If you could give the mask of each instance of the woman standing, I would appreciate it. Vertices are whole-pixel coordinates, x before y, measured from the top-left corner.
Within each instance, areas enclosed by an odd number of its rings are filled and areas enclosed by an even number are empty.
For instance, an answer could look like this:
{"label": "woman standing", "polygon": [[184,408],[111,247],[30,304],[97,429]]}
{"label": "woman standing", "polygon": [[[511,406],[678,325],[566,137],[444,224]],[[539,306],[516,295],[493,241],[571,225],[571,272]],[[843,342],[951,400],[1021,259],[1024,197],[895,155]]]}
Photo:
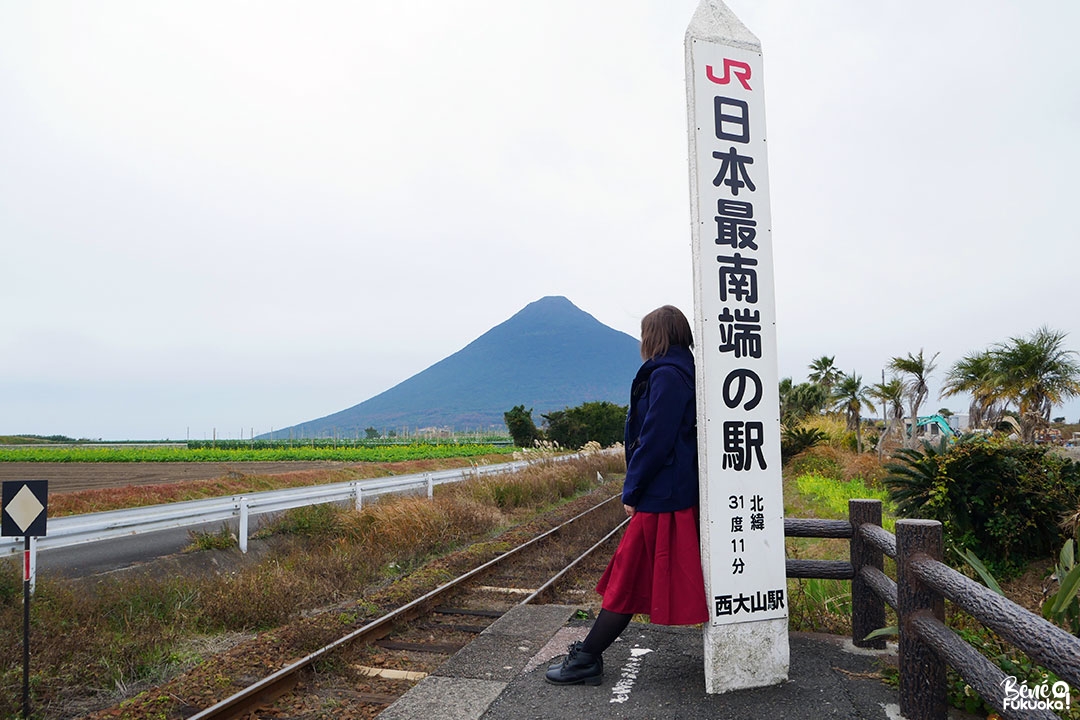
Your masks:
{"label": "woman standing", "polygon": [[641,324],[641,354],[644,361],[633,382],[624,438],[627,468],[622,496],[625,511],[631,519],[615,553],[596,588],[603,597],[602,608],[585,640],[570,645],[566,659],[549,667],[545,679],[552,684],[600,684],[603,670],[602,654],[625,629],[634,614],[649,614],[651,623],[667,625],[689,625],[707,622],[708,614],[700,556],[698,528],[698,483],[695,390],[692,332],[685,316],[674,306],[663,306],[643,317]]}

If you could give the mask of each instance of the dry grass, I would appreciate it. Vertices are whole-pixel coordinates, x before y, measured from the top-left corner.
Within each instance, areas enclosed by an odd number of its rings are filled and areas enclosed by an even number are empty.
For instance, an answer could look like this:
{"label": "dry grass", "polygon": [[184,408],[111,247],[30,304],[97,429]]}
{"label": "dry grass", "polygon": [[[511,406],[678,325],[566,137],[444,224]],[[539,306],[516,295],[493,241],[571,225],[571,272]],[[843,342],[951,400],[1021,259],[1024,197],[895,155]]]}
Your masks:
{"label": "dry grass", "polygon": [[882,487],[881,482],[887,472],[874,453],[865,453],[861,454],[852,454],[848,457],[843,459],[842,464],[843,480],[848,481],[861,478],[868,487]]}
{"label": "dry grass", "polygon": [[853,433],[847,430],[846,421],[842,416],[835,414],[810,416],[801,423],[803,427],[820,431],[825,437],[825,444],[836,449],[846,449],[850,446]]}
{"label": "dry grass", "polygon": [[[193,644],[193,638],[240,634],[277,627],[309,610],[361,598],[437,554],[492,535],[498,529],[595,485],[597,473],[621,473],[622,456],[600,456],[568,462],[545,464],[515,475],[500,475],[437,488],[436,498],[392,497],[366,505],[360,513],[329,506],[318,506],[288,513],[279,523],[263,528],[258,548],[244,557],[237,550],[215,551],[213,565],[200,553],[187,559],[199,567],[166,567],[129,576],[77,582],[40,577],[32,606],[34,658],[32,684],[40,718],[72,717],[112,703],[147,684],[156,683],[203,659]],[[21,695],[21,578],[14,563],[0,564],[0,657],[0,717],[16,716]]]}
{"label": "dry grass", "polygon": [[880,487],[881,481],[887,473],[875,453],[865,452],[860,454],[827,444],[809,448],[793,458],[785,469],[785,475],[792,476],[811,472],[840,481],[848,481],[861,478],[868,486]]}
{"label": "dry grass", "polygon": [[574,462],[543,463],[535,464],[517,473],[485,476],[475,479],[468,483],[443,486],[447,495],[461,501],[468,500],[506,510],[512,510],[519,507],[550,504],[584,489],[595,481],[597,470],[590,471],[594,466],[599,467],[594,459]]}

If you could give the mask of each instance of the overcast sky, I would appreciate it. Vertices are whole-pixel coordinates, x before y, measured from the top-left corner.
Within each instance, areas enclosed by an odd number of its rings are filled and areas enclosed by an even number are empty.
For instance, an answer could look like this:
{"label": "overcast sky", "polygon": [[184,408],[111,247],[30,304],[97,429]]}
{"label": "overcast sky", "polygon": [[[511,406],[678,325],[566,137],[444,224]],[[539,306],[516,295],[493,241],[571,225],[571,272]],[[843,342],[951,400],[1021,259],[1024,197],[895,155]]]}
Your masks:
{"label": "overcast sky", "polygon": [[[359,403],[441,360],[541,296],[563,295],[602,322],[637,337],[640,316],[666,302],[693,313],[683,38],[697,0],[490,0],[383,2],[72,2],[0,0],[0,430],[111,439],[235,437],[300,423]],[[810,361],[824,354],[872,384],[893,355],[940,352],[933,390],[959,357],[1046,325],[1069,333],[1069,347],[1080,350],[1080,312],[1075,301],[1080,269],[1080,57],[1074,47],[1080,4],[1072,0],[1001,1],[730,0],[729,5],[763,44],[781,375],[804,381]],[[1054,412],[1080,420],[1080,402]],[[966,399],[928,402],[966,411]]]}

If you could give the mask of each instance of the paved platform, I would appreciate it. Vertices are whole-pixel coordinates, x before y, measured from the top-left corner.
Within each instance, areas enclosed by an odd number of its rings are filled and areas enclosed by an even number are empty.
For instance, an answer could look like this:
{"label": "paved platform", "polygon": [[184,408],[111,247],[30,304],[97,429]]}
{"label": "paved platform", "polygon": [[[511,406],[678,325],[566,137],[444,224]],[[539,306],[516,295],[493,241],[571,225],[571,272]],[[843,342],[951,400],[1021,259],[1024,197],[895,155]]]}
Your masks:
{"label": "paved platform", "polygon": [[700,629],[632,623],[605,655],[605,677],[601,686],[553,686],[543,681],[546,668],[572,641],[584,638],[591,622],[572,619],[576,607],[550,606],[517,606],[378,716],[382,720],[515,720],[583,717],[589,720],[654,718],[718,720],[755,718],[816,719],[824,718],[882,720],[901,718],[896,690],[880,680],[883,663],[895,663],[895,648],[880,652],[858,650],[847,640],[833,636],[792,633],[789,681],[777,686],[710,695],[705,692],[703,643]]}

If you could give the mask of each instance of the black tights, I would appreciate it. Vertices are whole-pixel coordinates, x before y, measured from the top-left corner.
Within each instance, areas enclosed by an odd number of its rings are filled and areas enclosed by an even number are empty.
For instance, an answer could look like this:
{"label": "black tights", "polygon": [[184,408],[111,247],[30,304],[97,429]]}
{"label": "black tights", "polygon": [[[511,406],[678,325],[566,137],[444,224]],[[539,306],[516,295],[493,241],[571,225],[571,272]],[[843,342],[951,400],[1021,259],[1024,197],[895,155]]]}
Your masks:
{"label": "black tights", "polygon": [[600,654],[610,646],[628,625],[632,618],[632,614],[620,614],[605,609],[601,609],[593,625],[583,643],[583,651],[592,654]]}

